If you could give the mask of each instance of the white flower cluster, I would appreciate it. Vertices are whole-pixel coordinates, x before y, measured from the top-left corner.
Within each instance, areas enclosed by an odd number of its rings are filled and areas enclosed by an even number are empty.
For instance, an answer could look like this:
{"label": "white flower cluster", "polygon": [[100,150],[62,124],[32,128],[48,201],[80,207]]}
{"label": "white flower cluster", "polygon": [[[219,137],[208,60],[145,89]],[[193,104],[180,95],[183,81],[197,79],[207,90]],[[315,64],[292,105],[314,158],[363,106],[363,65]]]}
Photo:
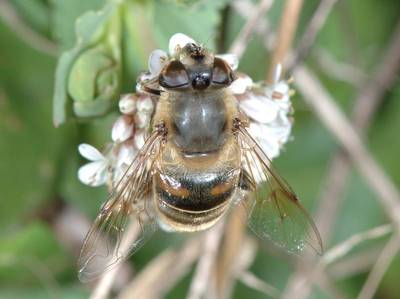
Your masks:
{"label": "white flower cluster", "polygon": [[129,94],[122,96],[119,102],[119,109],[122,115],[114,122],[111,132],[112,143],[103,154],[89,144],[81,144],[78,148],[80,154],[91,162],[81,167],[78,172],[78,177],[80,181],[89,186],[99,186],[105,184],[112,186],[119,181],[126,170],[132,162],[138,151],[143,146],[146,135],[146,131],[149,125],[154,108],[153,100],[147,95],[140,92],[136,94]]}
{"label": "white flower cluster", "polygon": [[248,76],[244,74],[239,75],[239,77],[230,87],[238,100],[240,109],[246,114],[250,121],[249,131],[251,135],[258,143],[269,158],[272,159],[278,156],[283,145],[289,140],[292,126],[292,108],[290,98],[290,90],[287,82],[279,79],[281,75],[281,67],[279,64],[276,68],[275,79],[273,84],[269,85],[253,83],[252,79]]}
{"label": "white flower cluster", "polygon": [[[189,43],[196,43],[193,39],[181,33],[177,33],[170,38],[169,45],[169,54],[161,50],[155,50],[150,54],[148,64],[149,72],[142,75],[136,89],[136,94],[129,94],[122,97],[119,102],[119,109],[122,115],[115,121],[111,133],[112,143],[103,154],[91,145],[81,144],[78,149],[81,155],[91,162],[81,167],[78,172],[78,178],[85,184],[91,186],[99,186],[105,184],[112,186],[119,181],[124,173],[135,157],[139,149],[143,146],[147,129],[150,123],[154,107],[153,99],[144,92],[140,82],[156,78],[170,59],[176,59],[185,45]],[[274,83],[270,85],[256,83],[247,75],[238,72],[238,78],[231,84],[230,89],[238,101],[240,109],[246,114],[250,121],[249,132],[256,140],[269,158],[272,159],[278,156],[283,145],[289,140],[292,124],[291,117],[292,109],[290,99],[290,91],[287,81],[279,80],[281,73],[281,67],[277,66]],[[238,58],[232,54],[215,55],[226,61],[234,71],[238,68]]]}

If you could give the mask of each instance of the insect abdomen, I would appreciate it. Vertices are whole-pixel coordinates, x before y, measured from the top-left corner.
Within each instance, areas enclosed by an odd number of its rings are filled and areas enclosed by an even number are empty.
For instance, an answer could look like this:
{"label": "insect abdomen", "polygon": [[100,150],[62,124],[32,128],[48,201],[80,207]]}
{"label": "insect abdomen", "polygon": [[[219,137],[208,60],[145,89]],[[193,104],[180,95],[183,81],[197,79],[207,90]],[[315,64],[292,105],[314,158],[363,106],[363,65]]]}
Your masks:
{"label": "insect abdomen", "polygon": [[159,211],[164,218],[164,222],[174,230],[179,231],[189,231],[204,229],[218,220],[225,210],[236,189],[238,177],[237,171],[233,170],[228,171],[214,172],[207,172],[177,173],[171,174],[159,173],[156,178],[155,190],[157,197]]}

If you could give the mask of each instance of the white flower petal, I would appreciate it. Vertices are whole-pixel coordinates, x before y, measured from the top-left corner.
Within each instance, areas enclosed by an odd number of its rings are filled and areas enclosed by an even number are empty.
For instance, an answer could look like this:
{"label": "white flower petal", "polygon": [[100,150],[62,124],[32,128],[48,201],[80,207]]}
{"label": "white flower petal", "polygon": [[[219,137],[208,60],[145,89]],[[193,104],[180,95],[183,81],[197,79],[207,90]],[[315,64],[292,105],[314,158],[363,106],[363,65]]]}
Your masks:
{"label": "white flower petal", "polygon": [[136,104],[137,111],[139,112],[152,113],[154,108],[153,102],[149,96],[143,96],[145,97],[140,97]]}
{"label": "white flower petal", "polygon": [[144,112],[140,112],[135,115],[135,124],[137,128],[143,129],[148,127],[150,123],[151,119],[151,114]]}
{"label": "white flower petal", "polygon": [[122,187],[119,183],[123,177],[126,173],[128,169],[129,166],[122,164],[122,165],[116,168],[113,174],[113,186],[116,187],[117,187],[117,191],[121,191]]}
{"label": "white flower petal", "polygon": [[269,159],[272,159],[278,156],[280,151],[280,143],[279,143],[277,138],[272,134],[270,129],[269,126],[257,123],[251,122],[249,128],[249,132],[254,139],[255,139]]}
{"label": "white flower petal", "polygon": [[248,117],[258,122],[263,123],[268,123],[274,120],[277,116],[279,107],[277,104],[265,97],[259,96],[249,93],[249,97],[241,101],[240,102],[240,108],[245,112]]}
{"label": "white flower petal", "polygon": [[88,144],[84,143],[78,146],[78,150],[81,155],[85,158],[91,161],[96,161],[104,159],[104,158],[103,154],[94,147]]}
{"label": "white flower petal", "polygon": [[239,60],[237,56],[237,55],[229,53],[225,53],[227,54],[219,54],[215,56],[224,60],[224,61],[228,63],[228,64],[234,71],[237,70],[239,64]]}
{"label": "white flower petal", "polygon": [[285,127],[271,127],[267,130],[270,135],[271,133],[271,139],[273,138],[279,145],[280,146],[287,142],[288,141],[290,136],[291,128],[292,127],[289,126]]}
{"label": "white flower petal", "polygon": [[158,49],[157,49],[150,53],[148,62],[148,66],[149,70],[152,75],[156,76],[159,74],[166,63],[168,59],[168,57],[167,53],[162,50]]}
{"label": "white flower petal", "polygon": [[182,48],[183,48],[189,43],[196,43],[193,39],[189,37],[184,34],[180,33],[176,33],[170,38],[169,43],[169,52],[171,56],[174,56],[178,54]]}
{"label": "white flower petal", "polygon": [[282,144],[286,143],[289,139],[291,131],[292,125],[292,123],[289,118],[284,111],[280,111],[277,118],[269,125],[270,127],[270,134],[273,134],[278,141],[278,142]]}
{"label": "white flower petal", "polygon": [[122,145],[119,150],[117,161],[117,168],[119,168],[122,164],[129,165],[131,164],[137,153],[137,150],[132,142],[129,142]]}
{"label": "white flower petal", "polygon": [[288,97],[283,97],[282,99],[274,101],[279,105],[279,106],[281,110],[285,112],[285,113],[289,113],[291,110],[292,104],[291,106],[290,98]]}
{"label": "white flower petal", "polygon": [[122,114],[134,114],[136,110],[136,105],[135,96],[132,94],[127,94],[122,96],[119,102],[119,108]]}
{"label": "white flower petal", "polygon": [[280,152],[281,147],[289,140],[291,132],[292,123],[284,112],[280,111],[277,118],[271,123],[267,124],[263,124],[254,122],[250,122],[249,131],[269,158],[272,159],[278,156]]}
{"label": "white flower petal", "polygon": [[245,93],[248,89],[250,89],[253,84],[253,80],[248,76],[246,75],[242,75],[244,76],[240,76],[234,81],[232,83],[229,87],[230,90],[235,94],[241,94]]}
{"label": "white flower petal", "polygon": [[291,107],[291,103],[289,93],[289,86],[285,81],[281,81],[276,84],[275,85],[271,94],[271,97],[274,101],[276,103],[280,106],[279,107],[287,113],[290,111]]}
{"label": "white flower petal", "polygon": [[277,83],[274,86],[274,91],[279,92],[285,95],[287,95],[289,91],[289,86],[286,81],[281,81]]}
{"label": "white flower petal", "polygon": [[98,186],[102,185],[106,182],[107,174],[106,176],[106,171],[107,165],[104,160],[93,162],[83,165],[78,171],[78,177],[81,182],[87,185],[95,187]]}
{"label": "white flower petal", "polygon": [[137,81],[140,82],[145,82],[150,80],[154,78],[155,76],[149,72],[141,72],[143,73],[139,74]]}
{"label": "white flower petal", "polygon": [[112,130],[112,138],[114,142],[120,143],[126,140],[132,136],[133,132],[133,125],[129,120],[127,117],[122,116],[117,119],[117,120],[114,124]]}
{"label": "white flower petal", "polygon": [[145,142],[145,132],[144,130],[140,130],[139,132],[138,130],[134,136],[134,141],[137,149],[141,149],[143,146]]}

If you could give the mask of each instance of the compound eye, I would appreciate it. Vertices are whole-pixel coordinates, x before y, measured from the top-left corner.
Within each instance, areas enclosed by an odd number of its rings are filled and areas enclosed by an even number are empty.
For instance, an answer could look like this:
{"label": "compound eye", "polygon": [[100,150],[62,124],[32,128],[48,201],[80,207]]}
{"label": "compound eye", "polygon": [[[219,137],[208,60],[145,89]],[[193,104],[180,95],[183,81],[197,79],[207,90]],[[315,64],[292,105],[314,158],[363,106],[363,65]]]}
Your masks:
{"label": "compound eye", "polygon": [[232,82],[234,79],[234,74],[232,70],[227,63],[223,60],[219,58],[215,58],[214,61],[213,69],[212,82],[218,85],[220,85],[229,86]]}
{"label": "compound eye", "polygon": [[184,87],[187,87],[189,84],[189,78],[184,65],[181,62],[177,61],[172,61],[163,69],[159,77],[159,84],[163,87],[169,89],[176,89]]}

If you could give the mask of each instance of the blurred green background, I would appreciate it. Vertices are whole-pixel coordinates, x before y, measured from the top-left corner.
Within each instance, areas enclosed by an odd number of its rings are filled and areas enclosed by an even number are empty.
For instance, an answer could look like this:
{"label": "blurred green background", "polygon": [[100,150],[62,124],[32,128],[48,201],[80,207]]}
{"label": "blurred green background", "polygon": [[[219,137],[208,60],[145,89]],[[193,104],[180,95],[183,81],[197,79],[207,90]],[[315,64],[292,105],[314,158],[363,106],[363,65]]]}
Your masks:
{"label": "blurred green background", "polygon": [[[76,44],[75,23],[78,17],[90,10],[102,10],[107,0],[11,0],[0,2],[0,228],[0,298],[87,298],[90,291],[77,280],[74,251],[64,246],[55,228],[60,207],[71,206],[92,220],[106,197],[106,188],[90,188],[77,181],[77,169],[85,162],[77,153],[77,144],[85,142],[101,148],[110,140],[110,128],[117,115],[116,96],[111,96],[111,111],[104,116],[85,121],[71,118],[57,129],[53,125],[53,98],[57,60],[61,53],[72,48]],[[121,36],[119,47],[118,93],[134,91],[137,73],[147,68],[147,55],[155,47],[167,50],[169,36],[180,31],[212,48],[227,49],[244,24],[243,18],[237,14],[230,1],[164,1],[126,0],[119,12]],[[396,0],[342,0],[337,3],[319,35],[305,63],[314,71],[348,116],[359,88],[348,81],[332,77],[321,65],[319,58],[323,52],[337,61],[353,65],[367,78],[378,63],[400,17],[400,2]],[[303,200],[308,210],[315,211],[324,188],[323,182],[333,153],[339,148],[336,142],[302,100],[299,94],[292,99],[296,110],[293,138],[276,162],[277,167]],[[387,91],[366,138],[366,142],[375,157],[395,182],[400,187],[400,165],[398,157],[400,150],[400,81],[398,76],[394,87]],[[387,222],[387,218],[370,188],[357,173],[353,172],[348,181],[344,200],[335,222],[333,236],[325,247],[330,247],[354,234]],[[257,276],[280,289],[284,288],[293,266],[261,249],[251,269]],[[238,67],[257,81],[265,78],[270,54],[264,48],[259,36],[254,35]],[[154,256],[166,248],[176,245],[180,237],[158,233],[132,260],[139,271]],[[387,271],[375,298],[399,298],[400,259],[398,255]],[[368,274],[367,268],[335,280],[335,285],[351,298],[357,295]],[[320,1],[311,0],[304,3],[296,38],[300,37]],[[276,30],[282,11],[283,1],[276,1],[265,17]],[[265,296],[238,283],[233,298],[265,298]],[[190,282],[188,277],[174,288],[168,298],[184,298]],[[385,239],[380,239],[367,244],[370,248],[380,247]],[[311,298],[329,298],[321,291],[316,289]],[[222,38],[220,25],[223,15],[228,16]]]}

